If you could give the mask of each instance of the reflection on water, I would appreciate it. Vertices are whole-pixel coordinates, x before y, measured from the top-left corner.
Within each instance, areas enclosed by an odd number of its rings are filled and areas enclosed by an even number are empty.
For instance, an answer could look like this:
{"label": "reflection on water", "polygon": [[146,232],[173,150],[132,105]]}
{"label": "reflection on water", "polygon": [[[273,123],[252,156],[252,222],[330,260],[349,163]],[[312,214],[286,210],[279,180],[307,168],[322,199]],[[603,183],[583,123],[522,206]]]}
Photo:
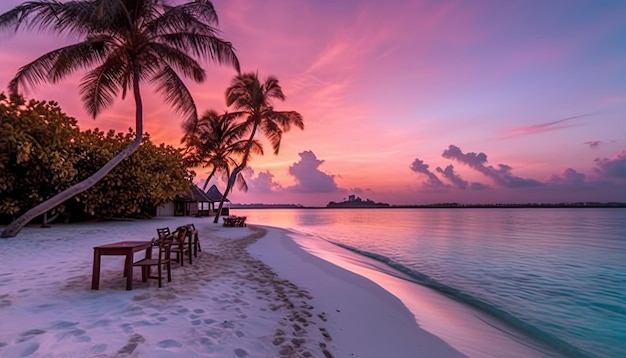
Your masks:
{"label": "reflection on water", "polygon": [[351,209],[273,210],[237,210],[237,214],[248,215],[250,222],[291,228],[390,259],[415,277],[425,275],[459,298],[460,302],[483,304],[496,315],[511,316],[515,324],[528,326],[528,331],[544,338],[571,356],[592,356],[609,357],[626,356],[626,248],[626,210],[622,209]]}

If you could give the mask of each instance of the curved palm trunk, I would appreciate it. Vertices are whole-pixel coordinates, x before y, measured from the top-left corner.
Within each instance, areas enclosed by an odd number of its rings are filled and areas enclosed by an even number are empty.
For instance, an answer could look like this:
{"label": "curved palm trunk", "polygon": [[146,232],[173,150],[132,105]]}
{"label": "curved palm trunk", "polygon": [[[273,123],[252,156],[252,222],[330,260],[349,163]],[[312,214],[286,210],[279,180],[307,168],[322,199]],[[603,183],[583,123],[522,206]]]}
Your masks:
{"label": "curved palm trunk", "polygon": [[246,166],[250,155],[250,151],[251,147],[258,124],[259,123],[255,122],[250,136],[248,140],[248,144],[247,149],[241,162],[233,171],[230,176],[227,185],[226,189],[223,195],[214,220],[214,223],[218,223],[219,218],[225,201],[228,195],[232,189],[236,180],[237,176]]}
{"label": "curved palm trunk", "polygon": [[208,183],[215,173],[216,171],[216,167],[214,166],[211,172],[208,176],[206,180],[202,189],[204,191],[206,191],[206,186],[207,188]]}
{"label": "curved palm trunk", "polygon": [[7,238],[16,236],[24,226],[28,224],[30,221],[54,208],[69,199],[89,189],[108,174],[114,168],[121,162],[135,152],[141,144],[143,131],[142,118],[143,111],[142,106],[142,101],[139,88],[139,78],[137,72],[134,76],[133,90],[136,104],[136,139],[101,168],[85,180],[72,186],[58,194],[34,207],[9,224],[2,233],[0,237]]}
{"label": "curved palm trunk", "polygon": [[214,223],[218,223],[219,218],[221,214],[223,206],[228,194],[232,189],[236,180],[238,174],[245,168],[245,164],[242,163],[241,165],[236,167],[231,174],[228,181],[226,189],[223,195],[218,208],[214,221]]}

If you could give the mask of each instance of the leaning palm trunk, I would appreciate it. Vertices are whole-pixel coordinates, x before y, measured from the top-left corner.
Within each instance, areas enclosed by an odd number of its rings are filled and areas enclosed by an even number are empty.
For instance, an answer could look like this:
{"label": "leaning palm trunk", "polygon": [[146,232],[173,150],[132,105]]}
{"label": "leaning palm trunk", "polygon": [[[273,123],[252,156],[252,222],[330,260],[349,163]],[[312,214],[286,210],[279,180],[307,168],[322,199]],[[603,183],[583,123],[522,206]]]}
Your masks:
{"label": "leaning palm trunk", "polygon": [[251,134],[247,141],[246,149],[242,160],[240,164],[234,168],[228,180],[227,186],[223,195],[220,201],[220,203],[213,223],[218,223],[222,210],[224,203],[227,198],[227,196],[232,190],[238,175],[246,166],[252,149],[252,145],[254,140],[254,135],[257,129],[258,125],[256,121],[252,129]]}
{"label": "leaning palm trunk", "polygon": [[72,186],[58,194],[34,207],[9,224],[2,233],[1,238],[8,238],[16,236],[24,226],[37,217],[45,213],[73,197],[87,190],[93,186],[104,177],[121,162],[135,152],[139,147],[141,143],[143,130],[142,119],[142,101],[139,89],[139,76],[135,72],[135,80],[133,85],[133,89],[136,106],[136,139],[128,146],[108,162],[100,169],[86,179]]}
{"label": "leaning palm trunk", "polygon": [[206,191],[206,187],[207,187],[209,182],[215,173],[217,169],[215,168],[217,167],[213,167],[212,171],[211,172],[208,176],[205,182],[203,187],[203,191]]}
{"label": "leaning palm trunk", "polygon": [[232,189],[236,180],[238,174],[245,168],[245,164],[242,163],[242,164],[236,167],[231,174],[228,180],[227,186],[220,202],[214,221],[214,223],[218,223],[222,210],[223,206],[228,194]]}

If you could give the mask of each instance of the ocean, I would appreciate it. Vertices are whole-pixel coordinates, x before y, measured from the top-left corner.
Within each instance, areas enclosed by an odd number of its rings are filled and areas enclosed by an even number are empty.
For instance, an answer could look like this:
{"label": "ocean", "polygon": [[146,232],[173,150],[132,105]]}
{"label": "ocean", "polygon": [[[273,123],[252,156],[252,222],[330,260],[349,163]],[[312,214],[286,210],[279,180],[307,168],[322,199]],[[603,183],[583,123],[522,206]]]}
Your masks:
{"label": "ocean", "polygon": [[[469,321],[476,318],[485,324],[460,331],[445,329],[438,332],[469,356],[494,357],[525,356],[529,355],[562,357],[626,357],[626,209],[574,208],[563,209],[545,208],[523,209],[519,208],[441,209],[233,209],[233,214],[248,216],[248,222],[288,228],[321,242],[332,243],[324,250],[333,251],[329,246],[350,250],[352,264],[409,282],[415,290],[403,288],[403,294],[394,293],[408,306],[425,297],[424,288],[468,308],[469,315],[455,314],[457,320]],[[495,328],[503,337],[527,348],[499,347],[489,336],[477,331],[486,331]],[[428,317],[422,323],[417,313],[418,323],[428,328]],[[465,337],[470,330],[477,338]]]}

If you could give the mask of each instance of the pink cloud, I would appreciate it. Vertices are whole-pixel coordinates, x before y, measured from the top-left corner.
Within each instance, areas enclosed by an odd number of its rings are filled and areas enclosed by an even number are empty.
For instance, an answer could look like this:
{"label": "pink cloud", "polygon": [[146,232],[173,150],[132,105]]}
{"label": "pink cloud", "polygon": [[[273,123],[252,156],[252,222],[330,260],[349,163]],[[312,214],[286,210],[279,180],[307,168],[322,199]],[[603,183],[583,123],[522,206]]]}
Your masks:
{"label": "pink cloud", "polygon": [[463,153],[461,149],[453,145],[451,145],[443,152],[442,157],[455,160],[467,165],[493,180],[497,184],[500,186],[510,188],[524,188],[541,186],[542,183],[534,179],[518,177],[512,174],[512,168],[505,164],[498,164],[497,168],[490,165],[486,166],[487,160],[487,155],[483,153],[475,153],[473,152]]}
{"label": "pink cloud", "polygon": [[565,129],[573,126],[569,124],[563,124],[573,120],[579,118],[591,116],[593,114],[583,114],[554,121],[539,124],[517,127],[508,129],[502,132],[504,137],[513,137],[529,135],[558,130]]}
{"label": "pink cloud", "polygon": [[465,189],[480,190],[488,188],[487,186],[481,183],[475,182],[469,182],[465,180],[458,174],[454,170],[453,165],[448,165],[444,170],[439,167],[436,168],[437,172],[444,176],[448,181],[450,181],[455,188],[464,190]]}
{"label": "pink cloud", "polygon": [[615,155],[611,158],[597,158],[595,161],[596,166],[595,171],[603,177],[612,178],[626,179],[626,149]]}
{"label": "pink cloud", "polygon": [[581,184],[585,182],[586,178],[585,174],[579,173],[575,170],[571,168],[568,168],[564,170],[559,174],[552,175],[548,178],[548,182],[552,184]]}
{"label": "pink cloud", "polygon": [[588,141],[583,144],[585,144],[589,146],[589,147],[594,149],[599,147],[602,143],[603,142],[599,141],[595,140],[596,141]]}
{"label": "pink cloud", "polygon": [[448,189],[449,187],[440,180],[434,173],[429,170],[429,165],[422,160],[416,158],[413,162],[410,167],[411,170],[417,173],[424,175],[427,179],[423,183],[424,188],[433,190],[437,190]]}
{"label": "pink cloud", "polygon": [[320,171],[319,168],[324,162],[323,160],[319,160],[312,151],[306,151],[299,153],[300,161],[295,163],[289,168],[289,173],[296,179],[296,185],[284,189],[288,191],[304,193],[317,193],[321,192],[325,193],[332,192],[339,192],[340,190],[335,182],[335,176]]}
{"label": "pink cloud", "polygon": [[244,170],[243,174],[246,179],[248,186],[248,193],[259,193],[263,194],[272,193],[278,192],[282,190],[282,185],[274,180],[274,175],[267,171],[259,172],[255,177],[255,173],[253,169],[247,166]]}

